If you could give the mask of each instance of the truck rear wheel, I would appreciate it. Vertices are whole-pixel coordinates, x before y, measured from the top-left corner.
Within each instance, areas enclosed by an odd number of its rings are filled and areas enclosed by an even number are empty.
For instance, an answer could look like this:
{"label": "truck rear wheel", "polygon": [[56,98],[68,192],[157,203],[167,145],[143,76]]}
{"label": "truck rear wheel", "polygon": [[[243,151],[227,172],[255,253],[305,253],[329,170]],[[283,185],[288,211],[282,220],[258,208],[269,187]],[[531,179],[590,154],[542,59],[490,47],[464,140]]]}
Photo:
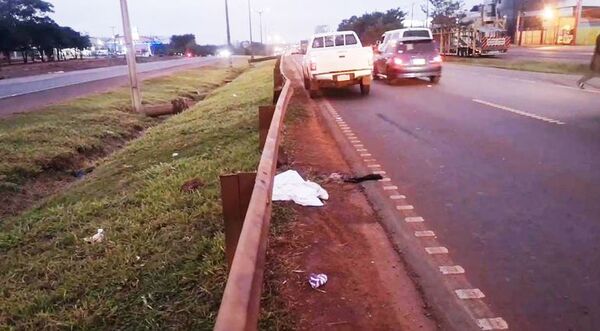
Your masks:
{"label": "truck rear wheel", "polygon": [[310,80],[308,78],[304,77],[304,86],[306,90],[309,90],[310,88]]}
{"label": "truck rear wheel", "polygon": [[370,94],[371,85],[369,84],[362,84],[361,82],[360,86],[361,94],[364,96],[366,96]]}
{"label": "truck rear wheel", "polygon": [[430,82],[433,84],[438,84],[440,82],[441,76],[431,76],[430,78]]}
{"label": "truck rear wheel", "polygon": [[310,89],[309,92],[310,98],[313,99],[317,98],[318,97],[318,93],[319,91],[314,89]]}

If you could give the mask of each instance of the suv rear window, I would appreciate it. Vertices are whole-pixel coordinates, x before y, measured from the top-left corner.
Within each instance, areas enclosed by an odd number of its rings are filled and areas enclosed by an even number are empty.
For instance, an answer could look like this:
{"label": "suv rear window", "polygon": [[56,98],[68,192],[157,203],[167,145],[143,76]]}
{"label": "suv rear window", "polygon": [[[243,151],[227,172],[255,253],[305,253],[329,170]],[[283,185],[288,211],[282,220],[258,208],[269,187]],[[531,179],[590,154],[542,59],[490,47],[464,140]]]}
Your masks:
{"label": "suv rear window", "polygon": [[413,37],[420,37],[429,38],[431,37],[430,34],[428,30],[408,30],[403,32],[403,36],[404,38]]}
{"label": "suv rear window", "polygon": [[417,53],[432,52],[436,51],[436,45],[433,40],[417,40],[413,41],[406,41],[398,43],[397,48],[398,53],[403,54],[412,54]]}

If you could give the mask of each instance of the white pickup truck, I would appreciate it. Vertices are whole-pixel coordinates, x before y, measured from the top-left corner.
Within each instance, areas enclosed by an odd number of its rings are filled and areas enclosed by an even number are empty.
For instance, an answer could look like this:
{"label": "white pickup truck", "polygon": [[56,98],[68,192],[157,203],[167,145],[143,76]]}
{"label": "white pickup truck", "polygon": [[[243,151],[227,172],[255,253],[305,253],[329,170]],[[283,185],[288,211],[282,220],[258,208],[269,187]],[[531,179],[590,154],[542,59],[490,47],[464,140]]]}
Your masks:
{"label": "white pickup truck", "polygon": [[373,62],[373,52],[371,47],[363,47],[355,32],[349,31],[338,31],[340,32],[323,33],[314,35],[309,42],[307,50],[303,61],[304,83],[312,98],[317,96],[320,88],[340,88],[359,84],[363,95],[369,95],[372,80]]}

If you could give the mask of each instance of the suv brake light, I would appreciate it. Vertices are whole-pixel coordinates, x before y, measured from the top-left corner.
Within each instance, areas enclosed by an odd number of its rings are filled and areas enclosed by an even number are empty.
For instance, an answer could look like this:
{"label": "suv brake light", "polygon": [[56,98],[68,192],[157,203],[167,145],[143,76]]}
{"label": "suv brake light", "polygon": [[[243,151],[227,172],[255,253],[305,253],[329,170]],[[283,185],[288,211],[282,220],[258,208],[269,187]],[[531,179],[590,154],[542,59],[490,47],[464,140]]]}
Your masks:
{"label": "suv brake light", "polygon": [[434,63],[442,63],[443,61],[442,57],[440,56],[442,55],[438,55],[436,56],[435,56],[431,62]]}
{"label": "suv brake light", "polygon": [[316,71],[317,69],[317,64],[316,62],[312,62],[311,60],[310,67],[311,71]]}
{"label": "suv brake light", "polygon": [[403,63],[402,59],[401,58],[397,58],[397,57],[393,59],[393,64],[398,65],[402,65]]}

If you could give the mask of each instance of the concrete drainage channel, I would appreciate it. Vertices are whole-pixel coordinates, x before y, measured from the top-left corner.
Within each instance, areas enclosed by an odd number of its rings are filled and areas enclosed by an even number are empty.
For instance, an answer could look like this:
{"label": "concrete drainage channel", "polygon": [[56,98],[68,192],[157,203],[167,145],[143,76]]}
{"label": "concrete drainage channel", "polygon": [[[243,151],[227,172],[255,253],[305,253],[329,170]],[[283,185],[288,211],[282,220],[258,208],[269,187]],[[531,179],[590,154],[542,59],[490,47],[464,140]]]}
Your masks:
{"label": "concrete drainage channel", "polygon": [[[484,301],[485,295],[481,289],[474,288],[467,279],[465,269],[453,262],[448,249],[440,244],[434,231],[428,228],[426,220],[418,214],[415,207],[408,203],[408,198],[401,194],[381,166],[340,115],[326,99],[316,101],[320,114],[355,173],[373,173],[382,175],[384,179],[378,182],[367,182],[362,184],[368,196],[381,218],[381,223],[385,226],[391,240],[407,263],[419,277],[418,283],[442,324],[442,329],[461,330],[508,330],[508,324],[503,318],[495,315]],[[299,64],[293,60],[289,65],[299,72]]]}

